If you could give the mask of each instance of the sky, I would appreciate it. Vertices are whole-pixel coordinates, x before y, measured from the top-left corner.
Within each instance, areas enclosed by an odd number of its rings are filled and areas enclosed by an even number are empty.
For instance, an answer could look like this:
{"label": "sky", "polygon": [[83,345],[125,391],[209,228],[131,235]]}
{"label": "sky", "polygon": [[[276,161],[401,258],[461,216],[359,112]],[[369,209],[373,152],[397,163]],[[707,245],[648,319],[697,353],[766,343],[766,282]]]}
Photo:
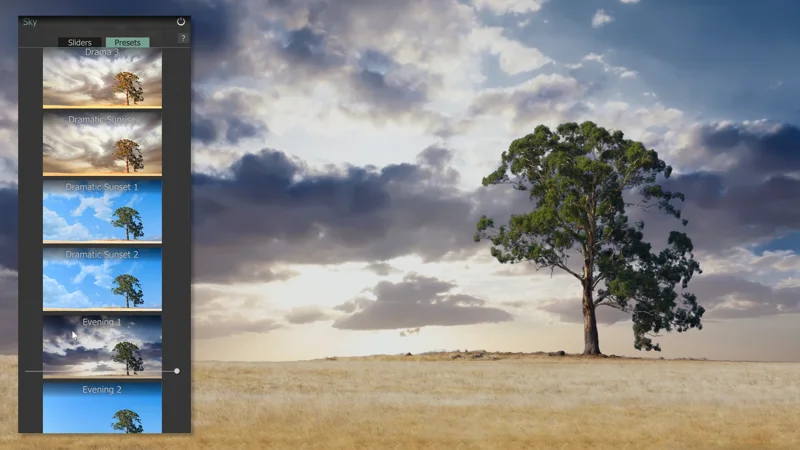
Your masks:
{"label": "sky", "polygon": [[[116,422],[114,415],[118,410],[129,409],[139,414],[144,433],[161,433],[162,425],[162,393],[160,383],[118,383],[52,382],[44,381],[43,386],[43,433],[123,433],[112,428],[111,424]],[[84,385],[96,389],[100,392],[114,391],[114,395],[104,394],[83,394]]]}
{"label": "sky", "polygon": [[[479,217],[484,214],[499,220],[532,207],[521,194],[481,186],[481,179],[496,168],[503,150],[537,126],[590,120],[644,143],[675,169],[668,188],[686,193],[682,208],[702,271],[689,286],[706,310],[703,329],[660,337],[661,354],[635,351],[630,319],[600,308],[600,348],[606,354],[744,360],[800,361],[800,238],[800,196],[800,109],[800,58],[800,32],[796,25],[800,4],[792,1],[753,2],[625,0],[486,0],[390,2],[301,0],[289,1],[166,0],[96,5],[86,1],[35,0],[26,5],[25,14],[191,14],[193,22],[193,288],[194,358],[200,360],[284,360],[463,348],[508,351],[582,351],[583,343],[579,285],[560,272],[538,271],[528,265],[500,265],[490,257],[488,245],[471,240]],[[16,31],[7,26],[2,77],[6,146],[1,174],[12,184],[15,179]],[[8,252],[0,252],[0,261],[6,268],[4,311],[15,312],[15,220],[0,218]],[[647,215],[647,238],[662,245],[674,222]],[[0,206],[16,206],[15,188],[11,184],[0,196]],[[0,340],[12,352],[16,331],[3,330]],[[11,17],[22,12],[11,3],[0,8]]]}
{"label": "sky", "polygon": [[43,104],[49,106],[119,106],[126,105],[125,93],[114,92],[115,75],[121,72],[131,72],[139,77],[144,97],[138,106],[161,106],[162,98],[162,58],[160,49],[111,49],[111,54],[104,53],[87,55],[85,49],[67,48],[48,48],[43,51]]}
{"label": "sky", "polygon": [[131,140],[139,144],[144,167],[136,172],[148,174],[161,174],[162,166],[162,141],[161,110],[104,111],[45,110],[43,121],[43,172],[87,174],[110,173],[126,173],[125,161],[114,157],[116,141],[126,139]]}
{"label": "sky", "polygon": [[78,308],[82,309],[91,308],[125,307],[125,296],[114,295],[112,291],[117,285],[113,280],[120,275],[132,275],[138,279],[143,293],[143,304],[137,305],[138,308],[153,308],[160,309],[162,304],[162,265],[160,248],[44,248],[43,269],[43,308]]}
{"label": "sky", "polygon": [[[139,212],[144,235],[138,239],[160,241],[162,230],[161,180],[137,180],[133,181],[109,180],[59,180],[45,179],[43,189],[43,240],[79,241],[100,240],[123,240],[127,237],[123,228],[114,227],[111,223],[114,219],[113,214],[119,207],[130,207]],[[88,190],[82,186],[91,186],[93,190]]]}
{"label": "sky", "polygon": [[[112,361],[113,349],[119,342],[130,342],[138,347],[143,361],[143,370],[140,375],[160,378],[162,367],[162,323],[160,315],[43,315],[43,370],[46,375],[85,377],[98,376],[125,375],[125,364]],[[103,320],[99,324],[95,324],[94,320]],[[78,337],[72,337],[73,331]]]}

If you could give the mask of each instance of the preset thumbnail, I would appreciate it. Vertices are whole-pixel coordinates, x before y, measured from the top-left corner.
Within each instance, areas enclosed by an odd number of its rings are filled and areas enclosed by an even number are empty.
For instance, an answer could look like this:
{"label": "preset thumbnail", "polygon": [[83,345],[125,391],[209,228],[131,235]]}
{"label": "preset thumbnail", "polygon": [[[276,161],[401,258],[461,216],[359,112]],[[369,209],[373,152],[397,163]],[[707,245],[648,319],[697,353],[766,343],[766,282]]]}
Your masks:
{"label": "preset thumbnail", "polygon": [[138,382],[46,381],[43,385],[43,433],[83,433],[146,434],[162,432],[162,387],[160,382]]}
{"label": "preset thumbnail", "polygon": [[43,48],[43,108],[160,108],[162,104],[162,54],[160,49],[143,48],[131,49],[101,48]]}
{"label": "preset thumbnail", "polygon": [[117,175],[122,176],[149,175],[162,175],[162,110],[101,111],[93,110],[82,111],[76,110],[45,110],[43,118],[43,171],[45,176],[71,175],[75,174],[90,175]]}
{"label": "preset thumbnail", "polygon": [[78,242],[107,244],[160,243],[162,231],[162,200],[160,180],[120,180],[116,179],[96,180],[63,180],[45,179],[43,183],[43,242],[48,243],[74,243]]}
{"label": "preset thumbnail", "polygon": [[145,378],[160,379],[162,375],[162,319],[160,315],[48,315],[43,315],[43,348],[42,369],[44,378],[71,378],[80,377],[124,379],[129,378],[141,379]]}
{"label": "preset thumbnail", "polygon": [[162,307],[162,261],[160,248],[134,247],[69,248],[60,247],[46,247],[43,251],[43,307],[45,311],[80,311],[113,312],[129,310],[136,311],[160,311]]}

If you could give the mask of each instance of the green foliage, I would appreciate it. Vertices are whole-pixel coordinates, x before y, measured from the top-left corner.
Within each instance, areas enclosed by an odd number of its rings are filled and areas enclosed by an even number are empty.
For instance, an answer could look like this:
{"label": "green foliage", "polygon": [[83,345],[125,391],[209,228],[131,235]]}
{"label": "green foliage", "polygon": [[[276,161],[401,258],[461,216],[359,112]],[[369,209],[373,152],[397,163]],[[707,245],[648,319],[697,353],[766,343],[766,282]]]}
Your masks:
{"label": "green foliage", "polygon": [[125,431],[125,433],[143,433],[143,429],[139,415],[133,411],[128,409],[124,409],[116,412],[113,417],[117,422],[112,424],[112,428],[115,430]]}
{"label": "green foliage", "polygon": [[114,154],[114,158],[124,160],[126,164],[126,173],[129,173],[132,167],[135,173],[139,170],[144,168],[143,158],[139,144],[134,141],[127,139],[120,139],[114,145],[116,150]]}
{"label": "green foliage", "polygon": [[112,282],[116,286],[112,289],[112,293],[116,295],[124,295],[126,303],[126,308],[135,307],[140,304],[143,304],[143,291],[142,293],[140,282],[138,278],[129,274],[118,275]]}
{"label": "green foliage", "polygon": [[110,223],[115,227],[126,229],[126,240],[130,240],[131,236],[135,240],[139,237],[143,237],[143,226],[139,212],[128,206],[116,209],[112,217],[116,218]]}
{"label": "green foliage", "polygon": [[[483,216],[477,224],[476,242],[486,238],[492,242],[491,254],[501,263],[532,262],[538,268],[561,269],[579,280],[584,288],[584,302],[592,315],[596,306],[607,306],[632,314],[635,349],[661,350],[650,338],[662,331],[686,331],[692,328],[702,329],[701,319],[705,310],[691,293],[676,293],[676,286],[686,289],[694,273],[703,273],[694,258],[692,241],[684,232],[671,231],[664,251],[654,253],[649,243],[643,241],[644,222],[629,223],[626,208],[638,208],[665,213],[687,224],[672,201],[684,201],[683,193],[665,191],[658,183],[660,177],[668,178],[672,171],[654,150],[648,150],[642,143],[626,139],[620,131],[611,132],[590,122],[561,124],[554,133],[547,126],[538,126],[533,133],[512,142],[498,169],[483,179],[483,186],[509,184],[519,191],[527,192],[535,206],[529,213],[511,216],[507,225],[495,227],[495,220]],[[582,257],[582,271],[568,264],[569,256],[578,252]],[[638,200],[628,198],[638,192]]]}
{"label": "green foliage", "polygon": [[134,375],[143,370],[143,360],[140,354],[140,349],[135,344],[128,342],[121,342],[116,345],[112,351],[112,356],[111,360],[118,363],[122,363],[126,365],[126,375],[130,375],[130,371],[134,371]]}
{"label": "green foliage", "polygon": [[126,105],[130,106],[130,101],[133,100],[134,104],[138,104],[139,102],[144,100],[143,89],[141,86],[140,78],[136,75],[130,72],[120,72],[114,76],[116,83],[113,88],[114,92],[121,92],[126,94]]}

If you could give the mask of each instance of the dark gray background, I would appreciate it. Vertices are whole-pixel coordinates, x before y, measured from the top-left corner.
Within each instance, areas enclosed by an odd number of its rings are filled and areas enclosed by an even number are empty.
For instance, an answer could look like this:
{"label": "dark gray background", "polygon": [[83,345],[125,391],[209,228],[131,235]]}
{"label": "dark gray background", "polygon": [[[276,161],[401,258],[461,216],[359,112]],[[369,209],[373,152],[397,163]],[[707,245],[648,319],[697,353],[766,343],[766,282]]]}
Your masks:
{"label": "dark gray background", "polygon": [[[188,43],[182,44],[178,42],[178,33],[189,33],[191,38],[191,21],[189,16],[184,17],[186,23],[182,26],[177,26],[177,19],[184,16],[146,17],[137,18],[126,17],[79,17],[19,16],[19,47],[57,47],[59,37],[150,37],[150,47],[188,46]],[[21,25],[25,18],[38,20],[35,27]]]}
{"label": "dark gray background", "polygon": [[[191,167],[191,83],[191,50],[187,47],[163,48],[163,174],[162,179],[163,227],[162,264],[163,268],[162,353],[164,370],[180,368],[180,375],[165,373],[162,380],[163,433],[191,433],[191,425]],[[24,372],[42,369],[42,172],[42,48],[32,48],[31,33],[20,24],[19,41],[19,171],[19,325],[18,347],[19,363],[19,433],[42,433],[42,374]],[[176,28],[185,28],[191,22],[188,16],[185,27],[176,27],[175,18],[158,18],[146,17],[136,20],[126,18],[89,18],[89,22],[137,30],[135,37],[148,37],[139,30],[161,26],[167,31],[170,21]],[[78,28],[82,30],[77,36],[92,36],[97,32],[79,18],[46,18],[52,22],[52,30],[40,36],[42,46],[56,46],[57,37],[64,37],[64,32]],[[118,27],[113,34],[102,33],[100,37],[133,35],[119,32]],[[151,34],[151,47],[158,45]],[[102,177],[78,177],[82,179]]]}

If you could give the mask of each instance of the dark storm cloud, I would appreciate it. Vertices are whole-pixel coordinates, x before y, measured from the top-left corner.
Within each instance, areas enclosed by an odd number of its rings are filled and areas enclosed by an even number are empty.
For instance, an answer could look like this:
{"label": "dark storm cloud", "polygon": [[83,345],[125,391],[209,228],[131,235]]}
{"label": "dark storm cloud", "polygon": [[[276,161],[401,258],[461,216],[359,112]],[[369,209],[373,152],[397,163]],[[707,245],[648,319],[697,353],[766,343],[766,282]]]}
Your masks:
{"label": "dark storm cloud", "polygon": [[140,346],[140,354],[144,361],[157,361],[160,363],[162,360],[162,342],[146,342]]}
{"label": "dark storm cloud", "polygon": [[737,157],[736,172],[746,172],[763,175],[774,174],[781,174],[794,171],[800,171],[800,128],[794,124],[778,123],[746,126],[737,123],[706,124],[697,128],[694,136],[697,143],[712,157],[722,155],[728,158]]}
{"label": "dark storm cloud", "polygon": [[241,141],[259,136],[268,131],[268,126],[252,108],[253,102],[260,100],[251,98],[245,90],[232,90],[212,95],[196,90],[193,92],[192,135],[193,139],[207,145],[219,142],[225,142],[232,145],[238,145]]}
{"label": "dark storm cloud", "polygon": [[773,287],[727,274],[710,274],[698,276],[691,289],[698,297],[703,299],[703,306],[708,309],[707,317],[717,319],[760,317],[792,313],[800,313],[800,286],[788,287]]}
{"label": "dark storm cloud", "polygon": [[352,84],[358,99],[376,107],[394,113],[400,113],[412,110],[423,105],[428,101],[429,82],[425,73],[417,68],[400,66],[391,56],[376,50],[367,50],[360,55],[356,71],[352,76]]}
{"label": "dark storm cloud", "polygon": [[279,276],[272,267],[274,263],[331,264],[352,261],[375,262],[408,255],[418,255],[426,261],[437,261],[443,258],[462,258],[489,249],[472,241],[481,213],[503,220],[511,212],[523,210],[530,205],[528,198],[503,186],[466,193],[454,187],[461,175],[452,167],[452,150],[431,146],[420,153],[416,162],[390,165],[380,168],[350,166],[340,170],[330,169],[326,172],[309,172],[302,161],[291,159],[282,152],[268,149],[244,156],[225,171],[215,174],[194,174],[193,202],[195,251],[194,264],[196,279],[200,281],[268,281]]}
{"label": "dark storm cloud", "polygon": [[305,324],[328,320],[331,316],[326,312],[317,307],[302,307],[298,308],[294,308],[285,315],[284,318],[289,324]]}
{"label": "dark storm cloud", "polygon": [[371,271],[376,274],[380,276],[387,276],[399,270],[387,263],[381,262],[374,262],[367,265],[364,269]]}
{"label": "dark storm cloud", "polygon": [[333,322],[333,328],[358,330],[407,329],[429,326],[451,326],[512,321],[514,316],[503,310],[487,306],[485,300],[465,294],[451,293],[457,285],[442,280],[411,273],[404,277],[403,281],[396,283],[381,281],[369,291],[376,299],[358,298],[336,307],[336,310],[350,314]]}
{"label": "dark storm cloud", "polygon": [[299,29],[288,31],[282,41],[277,43],[279,54],[283,56],[287,62],[292,63],[292,67],[315,74],[320,74],[344,64],[346,60],[343,48],[328,40],[324,30],[314,30],[306,26]]}
{"label": "dark storm cloud", "polygon": [[[800,171],[800,133],[794,124],[766,124],[754,125],[710,124],[696,128],[690,136],[690,142],[685,150],[677,154],[677,163],[683,164],[682,158],[690,158],[698,164],[713,165],[715,157],[722,156],[725,162],[715,171],[696,171],[674,176],[662,184],[667,190],[683,192],[687,199],[681,206],[683,217],[690,221],[686,230],[693,239],[698,250],[716,252],[737,246],[763,243],[800,229],[800,210],[797,206],[800,195],[800,178],[793,174]],[[645,232],[651,236],[666,236],[667,230],[676,228],[676,221],[636,211],[631,215],[648,223]]]}
{"label": "dark storm cloud", "polygon": [[2,267],[16,271],[18,267],[18,192],[16,186],[12,187],[0,187],[0,215],[0,267]]}
{"label": "dark storm cloud", "polygon": [[[444,149],[431,148],[422,152],[415,164],[390,165],[383,168],[353,167],[321,174],[306,172],[303,163],[291,159],[281,152],[268,149],[245,156],[220,175],[196,174],[194,178],[194,211],[197,275],[200,279],[222,273],[232,274],[254,262],[267,266],[270,261],[319,264],[329,264],[347,261],[381,261],[403,255],[418,254],[427,260],[436,260],[447,255],[476,250],[472,238],[477,220],[473,213],[472,199],[466,197],[451,184],[458,180],[458,174],[450,166],[452,154]],[[252,275],[240,273],[243,278],[258,279],[257,265],[247,269]]]}
{"label": "dark storm cloud", "polygon": [[42,357],[43,366],[53,370],[59,368],[72,366],[76,364],[88,362],[97,362],[106,360],[110,360],[111,356],[110,352],[104,349],[88,349],[82,346],[79,346],[74,348],[64,349],[62,354],[47,352],[43,352]]}

